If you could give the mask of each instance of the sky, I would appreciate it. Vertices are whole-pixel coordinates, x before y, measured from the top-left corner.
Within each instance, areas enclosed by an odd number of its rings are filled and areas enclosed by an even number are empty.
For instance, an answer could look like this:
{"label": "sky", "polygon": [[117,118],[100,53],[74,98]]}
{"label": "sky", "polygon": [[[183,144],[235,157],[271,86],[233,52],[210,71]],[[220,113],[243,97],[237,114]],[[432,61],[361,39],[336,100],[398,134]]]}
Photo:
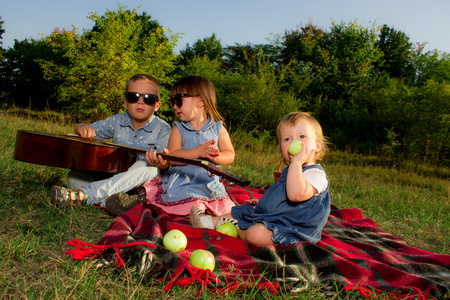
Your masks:
{"label": "sky", "polygon": [[22,41],[26,39],[40,39],[42,35],[47,36],[56,28],[70,30],[76,27],[80,33],[92,29],[94,23],[87,17],[93,13],[103,16],[107,10],[117,11],[118,3],[130,10],[137,9],[138,13],[146,12],[163,27],[170,30],[175,34],[182,34],[174,50],[178,51],[186,48],[186,44],[193,45],[197,40],[209,37],[214,33],[224,47],[239,44],[266,44],[276,36],[282,36],[285,31],[296,29],[309,23],[326,30],[331,29],[332,21],[348,23],[354,21],[365,28],[371,28],[373,23],[379,26],[385,24],[394,29],[405,33],[413,44],[426,42],[425,51],[437,50],[441,52],[450,53],[450,0],[276,0],[120,0],[13,0],[0,0],[0,15],[5,32],[2,36],[2,47],[6,49],[14,46],[14,40]]}

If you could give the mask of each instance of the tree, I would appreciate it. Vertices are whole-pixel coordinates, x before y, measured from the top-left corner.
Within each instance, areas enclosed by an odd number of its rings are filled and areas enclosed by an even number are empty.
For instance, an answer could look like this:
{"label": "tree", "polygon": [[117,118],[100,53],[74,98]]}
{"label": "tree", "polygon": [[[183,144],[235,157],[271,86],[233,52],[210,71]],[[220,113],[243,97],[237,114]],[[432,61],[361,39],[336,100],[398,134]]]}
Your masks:
{"label": "tree", "polygon": [[[300,77],[306,74],[312,79],[309,85],[309,92],[312,97],[320,97],[324,99],[331,99],[348,98],[358,86],[362,79],[373,74],[374,65],[380,58],[381,52],[374,47],[377,35],[376,28],[365,28],[359,25],[355,21],[347,24],[343,22],[337,23],[333,21],[331,29],[327,32],[310,24],[297,30],[285,31],[282,54],[283,64],[294,64]],[[299,81],[293,77],[292,81]]]}
{"label": "tree", "polygon": [[383,54],[380,60],[375,64],[379,72],[386,72],[391,77],[402,78],[410,82],[414,82],[415,72],[412,57],[412,44],[409,40],[409,38],[404,32],[398,31],[385,25],[383,25],[380,31],[375,47],[380,50]]}
{"label": "tree", "polygon": [[16,40],[13,47],[5,51],[3,61],[0,67],[0,77],[1,101],[8,106],[15,105],[21,107],[26,107],[39,110],[44,109],[57,109],[58,107],[55,98],[52,97],[55,93],[58,82],[49,82],[44,79],[43,72],[40,67],[39,60],[44,59],[51,61],[60,61],[61,56],[54,52],[50,44],[44,40],[26,39],[22,41]]}
{"label": "tree", "polygon": [[4,21],[1,20],[1,15],[0,17],[0,60],[2,59],[3,55],[3,47],[2,49],[3,43],[3,38],[2,36],[5,31],[3,28]]}
{"label": "tree", "polygon": [[206,56],[210,60],[221,60],[223,53],[223,48],[220,41],[216,36],[214,32],[211,37],[205,38],[202,40],[198,39],[191,48],[187,43],[185,49],[180,51],[181,58],[180,64],[186,65],[188,60],[192,60],[195,56],[200,57]]}
{"label": "tree", "polygon": [[330,33],[325,36],[322,48],[326,51],[326,58],[331,60],[337,62],[336,68],[333,66],[327,80],[334,88],[329,89],[334,91],[331,95],[335,98],[342,97],[342,95],[350,95],[355,88],[357,88],[362,79],[372,74],[375,65],[381,57],[381,52],[375,46],[377,36],[377,32],[376,28],[366,28],[359,25],[354,21],[347,24],[343,22],[339,23],[333,22]]}
{"label": "tree", "polygon": [[426,84],[428,80],[433,80],[440,83],[445,82],[450,83],[450,54],[446,53],[442,53],[436,50],[430,51],[423,54],[416,55],[414,62],[416,66],[417,73],[416,84],[421,85]]}
{"label": "tree", "polygon": [[[401,152],[415,158],[419,161],[437,164],[443,163],[448,166],[450,162],[450,86],[447,82],[440,83],[433,80],[428,80],[425,84],[418,86],[411,87],[406,94],[398,89],[396,96],[392,97],[389,109],[384,115],[391,120],[396,134],[397,134]],[[397,95],[402,93],[403,97]]]}
{"label": "tree", "polygon": [[306,65],[309,63],[316,63],[315,59],[314,52],[319,45],[324,36],[325,31],[309,22],[306,26],[298,28],[295,30],[291,30],[285,31],[282,44],[283,48],[281,51],[282,63],[286,65],[293,61],[295,61],[300,64]]}
{"label": "tree", "polygon": [[[147,73],[159,79],[162,85],[170,83],[168,75],[174,68],[174,61],[175,57],[173,50],[177,37],[170,34],[149,16],[145,13],[138,15],[136,10],[130,11],[118,4],[118,12],[113,12],[108,10],[104,16],[100,16],[94,13],[88,17],[96,23],[92,30],[83,33],[80,37],[74,36],[52,34],[47,39],[54,47],[55,51],[64,51],[64,57],[69,61],[69,65],[60,65],[50,61],[43,61],[41,64],[48,79],[61,79],[63,83],[58,90],[59,99],[64,102],[69,110],[82,117],[104,118],[112,114],[124,111],[123,94],[126,81],[133,75],[139,73]],[[163,90],[163,102],[167,102],[167,91]],[[168,105],[163,105],[161,110],[168,109]]]}
{"label": "tree", "polygon": [[235,46],[229,46],[224,49],[224,58],[223,67],[227,70],[234,71],[238,71],[243,68],[247,69],[249,72],[249,66],[253,73],[254,72],[257,72],[258,67],[257,63],[250,67],[248,63],[256,62],[255,57],[262,56],[275,68],[281,65],[280,56],[281,47],[275,44],[254,44],[248,43],[245,45],[236,44]]}

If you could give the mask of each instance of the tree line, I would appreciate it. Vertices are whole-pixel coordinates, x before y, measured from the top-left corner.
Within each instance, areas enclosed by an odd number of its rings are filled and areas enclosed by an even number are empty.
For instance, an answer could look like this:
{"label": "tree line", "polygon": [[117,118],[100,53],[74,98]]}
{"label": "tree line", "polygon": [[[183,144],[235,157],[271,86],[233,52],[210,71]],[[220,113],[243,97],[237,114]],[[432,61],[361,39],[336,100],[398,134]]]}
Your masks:
{"label": "tree line", "polygon": [[[42,110],[62,111],[81,121],[92,121],[124,111],[123,96],[126,81],[134,74],[147,73],[157,77],[163,86],[160,116],[168,121],[173,121],[173,114],[168,103],[170,86],[183,75],[198,74],[210,78],[216,86],[219,110],[225,119],[230,131],[243,130],[260,138],[268,136],[274,137],[274,131],[280,118],[290,111],[310,111],[321,123],[334,148],[374,154],[394,158],[406,158],[446,166],[450,166],[450,55],[436,50],[424,52],[425,43],[412,43],[405,33],[385,25],[364,27],[354,22],[333,22],[328,30],[309,23],[275,36],[266,44],[237,44],[224,47],[215,34],[185,46],[177,55],[174,50],[180,36],[165,29],[145,12],[140,14],[119,4],[116,11],[108,11],[101,16],[93,12],[89,17],[95,24],[92,29],[79,32],[76,27],[69,30],[56,28],[52,33],[39,39],[15,40],[14,47],[0,50],[0,102],[3,109],[14,106]],[[0,18],[0,36],[5,32]]]}

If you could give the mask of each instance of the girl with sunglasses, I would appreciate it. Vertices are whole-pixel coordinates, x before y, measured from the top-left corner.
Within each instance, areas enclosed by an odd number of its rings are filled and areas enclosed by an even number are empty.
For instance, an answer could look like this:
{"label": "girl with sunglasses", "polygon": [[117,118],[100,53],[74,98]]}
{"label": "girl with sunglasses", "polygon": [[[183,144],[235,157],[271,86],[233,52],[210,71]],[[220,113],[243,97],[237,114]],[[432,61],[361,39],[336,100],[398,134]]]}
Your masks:
{"label": "girl with sunglasses", "polygon": [[[223,165],[232,163],[236,155],[228,132],[224,126],[222,117],[216,109],[216,96],[214,87],[211,81],[203,76],[191,75],[181,79],[172,86],[170,97],[170,102],[178,120],[175,122],[169,138],[168,146],[165,152],[178,156],[195,159],[208,159],[218,164]],[[203,168],[196,166],[166,161],[153,150],[149,150],[146,155],[148,162],[168,170],[162,173],[160,178],[161,184],[152,184],[160,187],[159,192],[147,192],[147,202],[160,208],[170,214],[185,216],[189,215],[191,207],[195,205],[214,215],[229,213],[234,205],[228,196],[223,185],[218,176],[212,176]],[[171,163],[172,167],[168,169]]]}
{"label": "girl with sunglasses", "polygon": [[[106,119],[89,124],[78,124],[73,131],[82,138],[89,139],[95,138],[100,140],[111,139],[113,143],[122,144],[145,149],[153,149],[160,151],[167,146],[168,140],[171,130],[169,124],[153,114],[159,109],[161,104],[159,100],[161,89],[158,79],[146,74],[136,74],[126,83],[125,96],[123,100],[128,112],[114,115]],[[129,198],[125,193],[141,185],[145,182],[159,175],[159,169],[147,162],[144,155],[139,155],[135,163],[125,172],[114,175],[82,172],[71,170],[68,175],[69,188],[53,186],[51,195],[52,201],[55,205],[70,206],[84,204],[106,207],[114,216],[143,201],[144,196],[135,195]]]}

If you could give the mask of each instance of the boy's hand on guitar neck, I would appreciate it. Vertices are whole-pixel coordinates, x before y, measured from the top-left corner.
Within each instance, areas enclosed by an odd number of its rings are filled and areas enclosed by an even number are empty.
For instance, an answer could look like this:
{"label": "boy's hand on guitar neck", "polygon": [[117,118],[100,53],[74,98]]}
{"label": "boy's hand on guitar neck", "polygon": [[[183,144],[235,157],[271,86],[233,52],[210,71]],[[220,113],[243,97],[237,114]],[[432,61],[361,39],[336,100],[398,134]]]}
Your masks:
{"label": "boy's hand on guitar neck", "polygon": [[76,134],[85,139],[93,139],[96,135],[95,131],[93,127],[87,124],[78,124],[75,128],[74,130],[75,134]]}

